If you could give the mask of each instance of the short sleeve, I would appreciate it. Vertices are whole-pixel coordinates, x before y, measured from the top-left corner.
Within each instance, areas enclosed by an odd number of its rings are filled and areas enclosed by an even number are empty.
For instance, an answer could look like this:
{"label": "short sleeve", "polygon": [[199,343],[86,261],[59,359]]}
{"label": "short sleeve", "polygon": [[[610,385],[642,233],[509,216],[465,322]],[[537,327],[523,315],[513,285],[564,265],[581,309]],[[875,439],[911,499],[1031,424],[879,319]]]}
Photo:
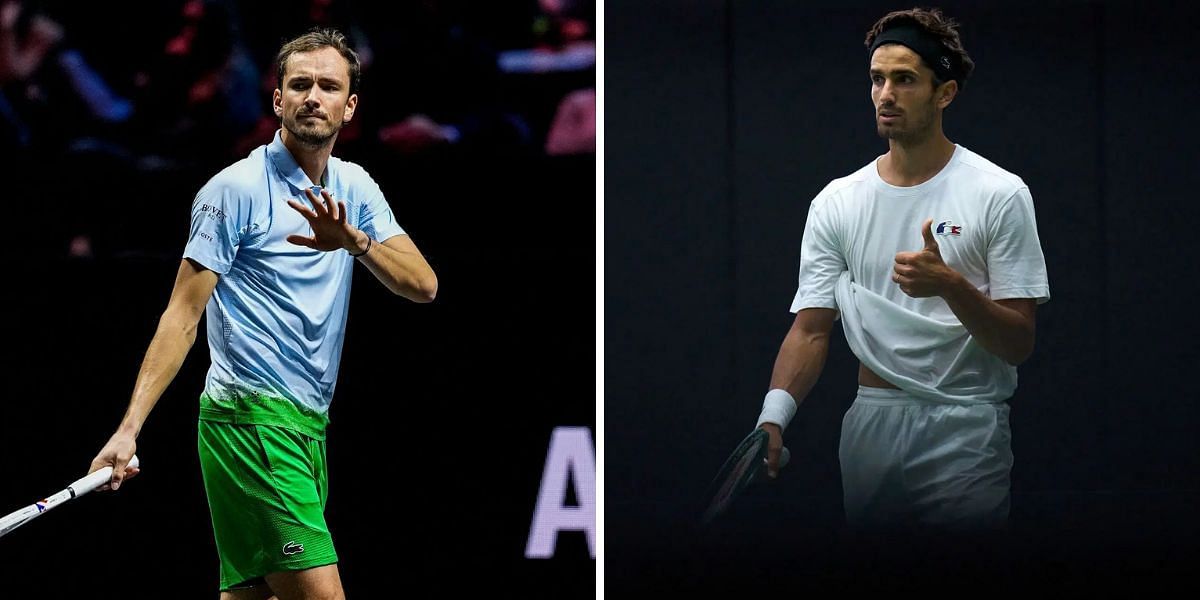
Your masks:
{"label": "short sleeve", "polygon": [[205,185],[196,196],[192,206],[189,237],[182,256],[195,260],[208,269],[220,274],[228,273],[241,244],[249,219],[249,199],[235,188],[214,178]]}
{"label": "short sleeve", "polygon": [[1046,265],[1038,234],[1032,198],[1027,187],[1022,187],[1005,201],[995,204],[989,215],[989,240],[987,252],[990,297],[995,300],[1018,298],[1034,298],[1040,304],[1050,299]]}
{"label": "short sleeve", "polygon": [[794,313],[806,308],[837,308],[835,293],[840,275],[847,270],[847,265],[827,199],[819,196],[810,206],[802,238],[798,288],[789,310]]}
{"label": "short sleeve", "polygon": [[372,239],[381,243],[391,237],[406,233],[396,221],[392,211],[381,190],[374,180],[367,176],[364,171],[361,190],[364,199],[359,206],[357,221],[354,225],[363,231]]}

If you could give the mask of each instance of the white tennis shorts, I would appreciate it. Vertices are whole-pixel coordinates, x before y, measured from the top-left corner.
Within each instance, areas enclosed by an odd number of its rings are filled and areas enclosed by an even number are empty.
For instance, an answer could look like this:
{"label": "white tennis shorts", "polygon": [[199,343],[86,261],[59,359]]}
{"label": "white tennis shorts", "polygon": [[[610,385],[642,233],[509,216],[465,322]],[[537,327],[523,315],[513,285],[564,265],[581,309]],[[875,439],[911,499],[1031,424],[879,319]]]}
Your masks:
{"label": "white tennis shorts", "polygon": [[857,398],[844,416],[839,449],[845,512],[849,526],[857,529],[931,527],[953,531],[989,530],[1005,525],[1010,505],[1010,473],[1013,462],[1008,404],[1000,403],[967,405],[935,403],[913,397],[903,391],[860,386]]}

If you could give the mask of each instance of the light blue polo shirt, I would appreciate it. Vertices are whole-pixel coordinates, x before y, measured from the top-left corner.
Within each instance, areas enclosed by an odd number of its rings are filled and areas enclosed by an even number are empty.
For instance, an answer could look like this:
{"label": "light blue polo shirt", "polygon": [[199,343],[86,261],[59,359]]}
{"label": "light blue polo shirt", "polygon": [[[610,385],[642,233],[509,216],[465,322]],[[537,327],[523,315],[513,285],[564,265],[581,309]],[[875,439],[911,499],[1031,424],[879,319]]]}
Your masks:
{"label": "light blue polo shirt", "polygon": [[[354,258],[342,250],[321,252],[287,242],[288,234],[313,235],[308,221],[287,203],[290,198],[310,206],[304,188],[316,188],[282,143],[278,130],[272,143],[253,150],[249,156],[222,170],[202,187],[193,203],[189,238],[183,254],[220,275],[206,308],[208,340],[212,362],[201,401],[200,418],[214,421],[288,426],[322,439],[337,378],[343,344]],[[349,222],[379,243],[403,232],[377,184],[359,165],[330,156],[323,178],[334,199],[346,202]]]}

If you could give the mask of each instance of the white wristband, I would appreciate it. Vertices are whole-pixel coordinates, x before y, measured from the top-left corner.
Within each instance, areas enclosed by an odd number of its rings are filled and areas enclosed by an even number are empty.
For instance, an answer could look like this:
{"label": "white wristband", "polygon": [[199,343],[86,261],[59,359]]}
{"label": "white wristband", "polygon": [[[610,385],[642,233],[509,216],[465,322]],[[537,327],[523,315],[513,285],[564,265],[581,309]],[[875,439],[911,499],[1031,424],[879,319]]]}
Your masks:
{"label": "white wristband", "polygon": [[765,423],[775,423],[784,431],[797,411],[797,405],[794,399],[785,389],[772,389],[765,395],[762,411],[755,428]]}

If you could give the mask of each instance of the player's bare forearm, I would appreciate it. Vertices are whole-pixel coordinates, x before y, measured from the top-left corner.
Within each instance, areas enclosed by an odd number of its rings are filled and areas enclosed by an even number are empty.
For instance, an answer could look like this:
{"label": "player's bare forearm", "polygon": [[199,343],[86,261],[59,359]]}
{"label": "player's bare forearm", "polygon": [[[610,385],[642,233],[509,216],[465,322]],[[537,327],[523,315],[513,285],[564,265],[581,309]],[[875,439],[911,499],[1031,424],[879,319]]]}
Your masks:
{"label": "player's bare forearm", "polygon": [[1032,299],[992,300],[986,296],[962,276],[956,276],[943,292],[942,297],[975,340],[985,349],[1013,365],[1017,365],[1025,361],[1033,351],[1035,339],[1035,319],[1036,301]]}
{"label": "player's bare forearm", "polygon": [[128,409],[118,428],[118,434],[127,434],[136,437],[150,412],[178,371],[195,340],[200,319],[218,281],[218,275],[191,259],[183,259],[180,265],[172,295],[142,362]]}
{"label": "player's bare forearm", "polygon": [[784,389],[800,404],[815,384],[823,368],[828,353],[829,339],[836,313],[833,309],[819,308],[810,308],[799,311],[793,324],[782,343],[775,362],[770,383],[771,388]]}
{"label": "player's bare forearm", "polygon": [[295,234],[286,237],[291,243],[326,252],[343,249],[355,256],[391,291],[415,302],[426,303],[434,299],[437,288],[437,277],[407,234],[392,236],[381,243],[373,241],[365,232],[349,224],[345,202],[335,202],[328,190],[322,189],[320,199],[309,189],[305,189],[310,205],[304,205],[295,200],[288,200],[289,205],[308,220],[313,232],[312,237]]}
{"label": "player's bare forearm", "polygon": [[932,231],[932,219],[926,219],[920,229],[925,245],[918,251],[896,253],[892,278],[904,293],[915,298],[942,297],[962,324],[982,347],[1015,366],[1029,357],[1033,350],[1036,301],[1029,298],[1009,299],[993,301],[981,292],[968,280],[944,262],[940,252],[940,247]]}
{"label": "player's bare forearm", "polygon": [[139,433],[147,417],[163,393],[177,374],[196,338],[198,321],[169,308],[162,316],[155,334],[149,346],[139,371],[130,403],[118,430],[136,437]]}
{"label": "player's bare forearm", "polygon": [[415,247],[407,235],[399,235],[388,239],[383,243],[372,242],[368,250],[365,238],[356,253],[367,249],[367,253],[359,258],[378,280],[394,293],[415,302],[426,303],[433,301],[436,295],[438,282],[434,272],[423,256]]}

